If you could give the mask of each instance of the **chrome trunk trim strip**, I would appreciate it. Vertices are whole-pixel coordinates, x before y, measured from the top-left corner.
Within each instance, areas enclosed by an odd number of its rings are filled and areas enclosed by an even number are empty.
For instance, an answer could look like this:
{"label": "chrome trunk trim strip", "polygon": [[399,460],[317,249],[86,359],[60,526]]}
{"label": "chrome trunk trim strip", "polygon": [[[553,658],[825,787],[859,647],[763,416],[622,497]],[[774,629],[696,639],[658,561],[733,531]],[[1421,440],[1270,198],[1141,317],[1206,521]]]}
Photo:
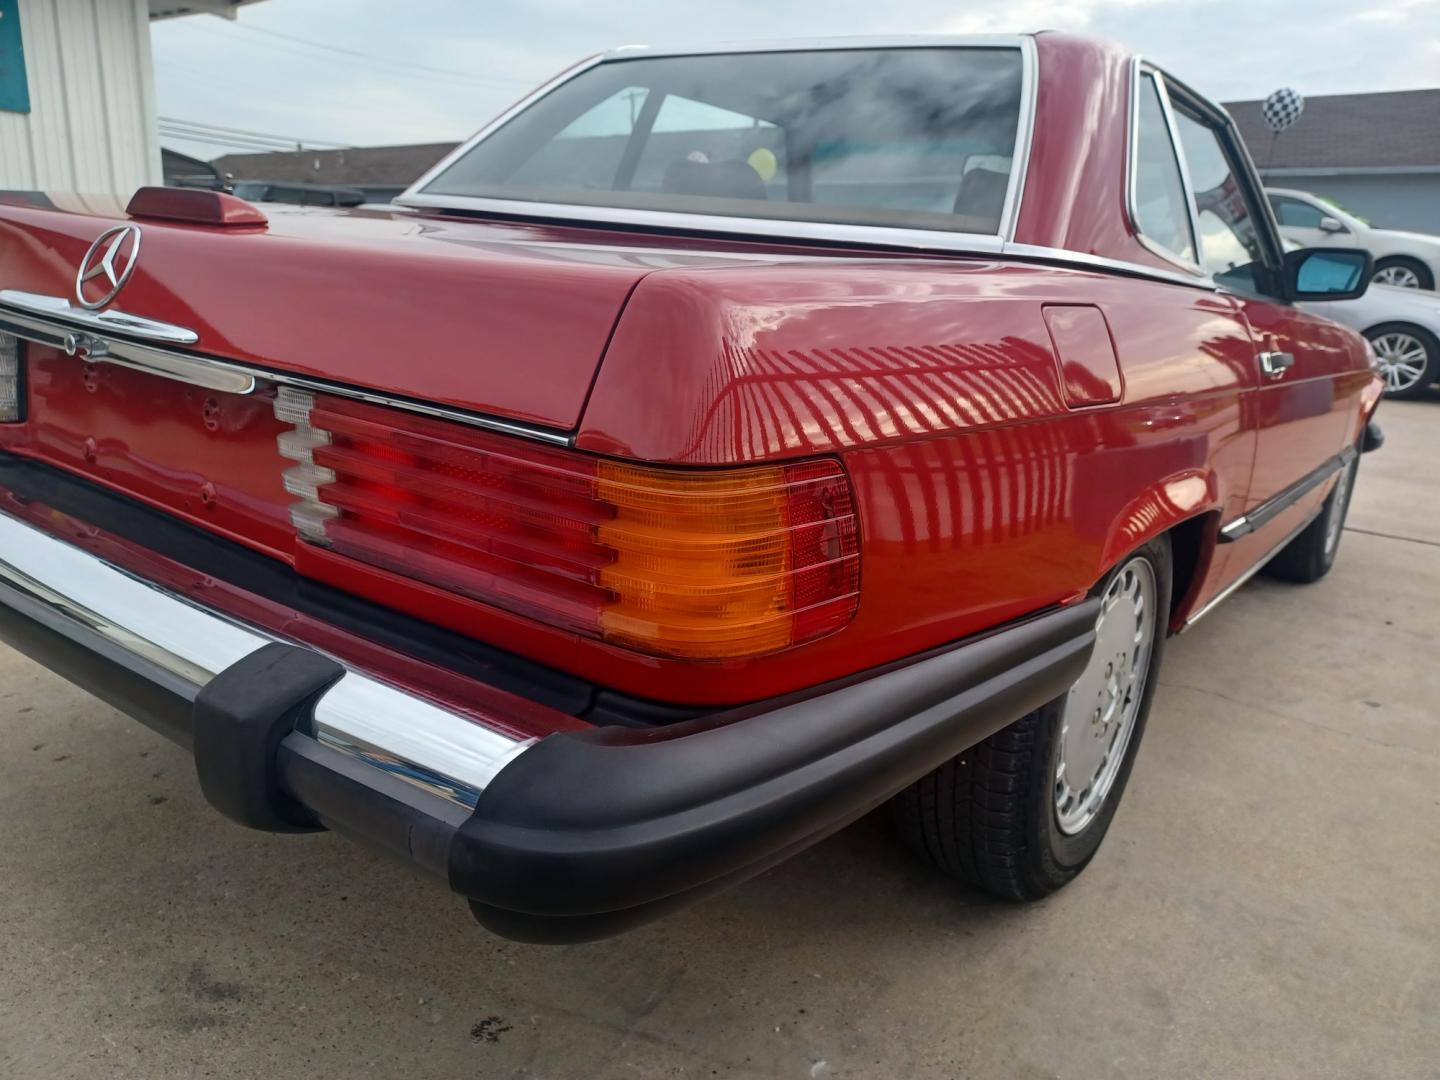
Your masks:
{"label": "chrome trunk trim strip", "polygon": [[[15,291],[0,289],[0,328],[24,339],[60,349],[90,362],[115,364],[199,387],[237,394],[255,393],[267,385],[292,386],[372,403],[496,432],[560,446],[569,446],[573,440],[569,433],[520,421],[507,420],[452,407],[436,405],[352,386],[212,357],[182,353],[120,338],[79,333],[54,312],[54,304],[69,304],[56,297],[39,297],[52,305],[41,315],[38,304],[21,310],[11,303]],[[20,294],[35,299],[39,294]]]}
{"label": "chrome trunk trim strip", "polygon": [[76,306],[65,298],[4,288],[0,293],[0,307],[6,307],[81,330],[107,334],[119,334],[152,342],[174,345],[191,345],[199,340],[199,333],[189,328],[153,320],[114,309],[94,310]]}

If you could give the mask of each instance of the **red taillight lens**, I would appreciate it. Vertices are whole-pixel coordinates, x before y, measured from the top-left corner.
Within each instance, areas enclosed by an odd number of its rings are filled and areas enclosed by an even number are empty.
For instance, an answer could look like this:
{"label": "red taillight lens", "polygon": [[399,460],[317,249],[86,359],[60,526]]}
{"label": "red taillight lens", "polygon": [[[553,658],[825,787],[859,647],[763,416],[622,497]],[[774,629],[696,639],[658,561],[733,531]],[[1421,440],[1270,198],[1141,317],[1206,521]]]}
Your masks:
{"label": "red taillight lens", "polygon": [[280,437],[280,453],[298,463],[284,474],[287,489],[299,499],[290,512],[300,536],[350,557],[573,631],[657,655],[695,659],[730,659],[772,652],[831,632],[850,621],[858,600],[858,548],[855,513],[847,480],[838,463],[828,461],[722,470],[677,470],[609,461],[490,434],[463,425],[344,399],[283,388],[277,400],[276,415],[296,427]]}

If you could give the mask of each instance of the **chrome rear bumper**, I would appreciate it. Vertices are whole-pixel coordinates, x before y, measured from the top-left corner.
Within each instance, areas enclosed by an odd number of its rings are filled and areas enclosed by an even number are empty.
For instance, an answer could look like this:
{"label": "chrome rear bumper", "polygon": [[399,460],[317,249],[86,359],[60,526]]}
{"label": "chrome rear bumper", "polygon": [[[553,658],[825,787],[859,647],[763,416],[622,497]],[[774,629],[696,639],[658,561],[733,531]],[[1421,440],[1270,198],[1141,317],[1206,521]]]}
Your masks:
{"label": "chrome rear bumper", "polygon": [[1091,655],[1098,600],[1053,609],[913,660],[788,697],[655,728],[573,726],[537,740],[520,740],[303,646],[289,644],[101,558],[80,533],[48,533],[41,498],[0,514],[0,638],[116,706],[192,747],[201,789],[215,808],[241,824],[277,832],[331,828],[444,881],[489,929],[521,941],[576,942],[618,933],[756,874],[873,809],[908,784],[1003,726],[1065,692]]}
{"label": "chrome rear bumper", "polygon": [[[0,601],[74,644],[103,654],[120,667],[156,683],[158,688],[191,704],[215,677],[277,639],[162,589],[13,517],[0,513]],[[535,740],[517,740],[350,667],[313,705],[313,739],[370,767],[470,809],[496,773]]]}

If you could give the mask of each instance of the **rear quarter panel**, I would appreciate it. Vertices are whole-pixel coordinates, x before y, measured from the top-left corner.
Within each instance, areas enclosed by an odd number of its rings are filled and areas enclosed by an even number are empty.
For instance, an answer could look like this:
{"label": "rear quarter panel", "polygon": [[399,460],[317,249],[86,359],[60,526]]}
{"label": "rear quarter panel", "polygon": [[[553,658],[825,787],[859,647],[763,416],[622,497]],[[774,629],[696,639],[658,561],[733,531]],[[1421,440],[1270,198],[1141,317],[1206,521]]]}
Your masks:
{"label": "rear quarter panel", "polygon": [[[1181,520],[1241,512],[1248,489],[1255,439],[1243,416],[1242,397],[1255,386],[1254,346],[1232,300],[1200,289],[1052,267],[938,259],[656,273],[640,284],[618,327],[577,434],[580,448],[659,462],[706,466],[829,454],[843,459],[855,486],[861,514],[863,562],[860,611],[849,628],[803,649],[805,669],[816,679],[910,654],[1085,593],[1118,557]],[[1078,302],[1098,306],[1108,324],[1122,375],[1121,400],[1107,405],[1067,408],[1044,307]],[[798,654],[750,662],[754,677],[796,665]]]}

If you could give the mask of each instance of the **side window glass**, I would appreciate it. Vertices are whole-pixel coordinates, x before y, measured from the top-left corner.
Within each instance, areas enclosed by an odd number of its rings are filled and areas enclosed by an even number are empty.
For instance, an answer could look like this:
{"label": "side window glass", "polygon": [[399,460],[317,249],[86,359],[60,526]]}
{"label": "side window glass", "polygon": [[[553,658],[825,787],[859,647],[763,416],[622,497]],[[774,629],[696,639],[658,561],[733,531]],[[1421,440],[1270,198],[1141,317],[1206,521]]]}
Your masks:
{"label": "side window glass", "polygon": [[1184,154],[1196,205],[1199,230],[1200,264],[1219,282],[1242,292],[1259,292],[1255,269],[1263,264],[1263,250],[1254,215],[1217,132],[1177,107],[1174,112],[1179,139]]}
{"label": "side window glass", "polygon": [[1143,237],[1189,262],[1198,263],[1186,198],[1179,165],[1154,77],[1147,72],[1140,79],[1133,185],[1135,223]]}
{"label": "side window glass", "polygon": [[1317,229],[1321,228],[1322,212],[1317,208],[1302,201],[1282,196],[1272,196],[1270,200],[1275,211],[1279,223],[1283,226]]}

